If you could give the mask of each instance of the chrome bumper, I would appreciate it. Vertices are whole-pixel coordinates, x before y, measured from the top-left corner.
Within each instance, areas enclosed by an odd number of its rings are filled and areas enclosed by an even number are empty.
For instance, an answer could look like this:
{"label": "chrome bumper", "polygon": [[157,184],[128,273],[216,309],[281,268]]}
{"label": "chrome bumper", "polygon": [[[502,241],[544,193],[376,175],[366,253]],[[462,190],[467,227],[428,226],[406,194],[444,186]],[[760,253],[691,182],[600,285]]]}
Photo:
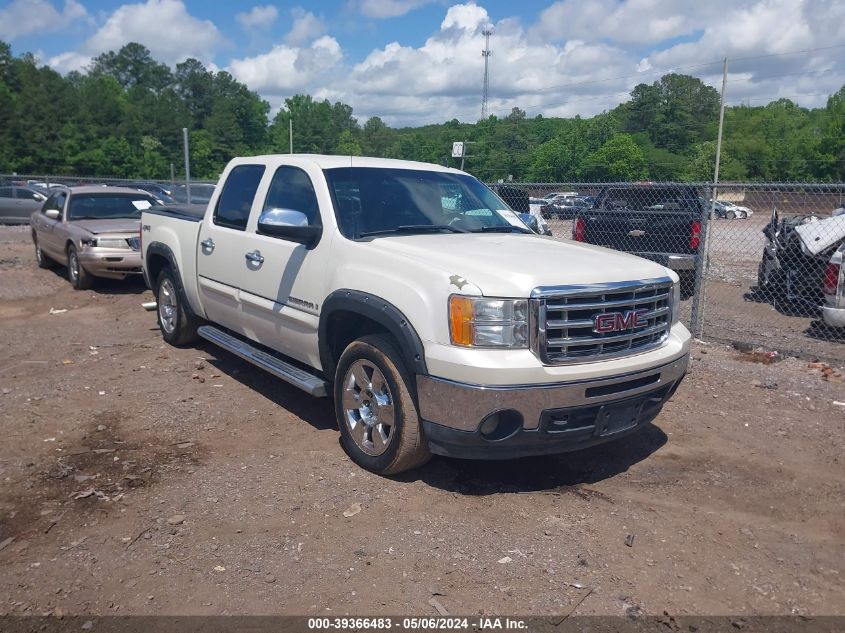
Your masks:
{"label": "chrome bumper", "polygon": [[590,406],[650,393],[678,382],[687,370],[689,355],[685,354],[668,364],[642,371],[600,379],[538,385],[488,386],[466,384],[429,376],[417,376],[417,388],[421,418],[426,421],[462,431],[475,431],[485,417],[496,411],[508,409],[517,411],[522,416],[524,429],[537,429],[544,411],[569,407]]}
{"label": "chrome bumper", "polygon": [[672,270],[679,271],[690,271],[695,270],[697,256],[693,254],[672,254],[645,252],[632,252],[632,254],[658,263]]}
{"label": "chrome bumper", "polygon": [[823,320],[828,326],[838,328],[845,328],[845,308],[838,308],[827,306],[822,306],[822,312]]}

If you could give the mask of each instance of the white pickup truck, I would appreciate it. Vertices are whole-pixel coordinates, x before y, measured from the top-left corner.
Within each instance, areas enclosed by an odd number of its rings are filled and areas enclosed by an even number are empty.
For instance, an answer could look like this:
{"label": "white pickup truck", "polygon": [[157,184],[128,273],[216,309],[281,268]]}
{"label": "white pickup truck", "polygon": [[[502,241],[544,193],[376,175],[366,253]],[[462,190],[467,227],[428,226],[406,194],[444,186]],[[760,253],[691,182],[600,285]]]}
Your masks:
{"label": "white pickup truck", "polygon": [[679,321],[678,275],[659,264],[614,250],[534,235],[493,191],[462,171],[428,164],[384,159],[309,155],[272,155],[234,159],[228,164],[203,216],[160,206],[143,211],[141,223],[143,272],[154,293],[161,332],[167,342],[182,346],[202,337],[316,397],[332,396],[344,448],[357,464],[376,473],[393,474],[422,465],[432,453],[485,460],[574,451],[623,436],[651,422],[678,386],[688,365],[690,334]]}

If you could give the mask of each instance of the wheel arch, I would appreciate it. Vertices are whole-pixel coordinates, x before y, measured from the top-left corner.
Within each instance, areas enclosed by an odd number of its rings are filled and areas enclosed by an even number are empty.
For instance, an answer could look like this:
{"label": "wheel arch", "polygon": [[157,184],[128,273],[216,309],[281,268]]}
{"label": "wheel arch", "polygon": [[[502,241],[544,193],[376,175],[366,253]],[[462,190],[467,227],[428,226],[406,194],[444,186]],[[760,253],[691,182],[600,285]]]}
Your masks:
{"label": "wheel arch", "polygon": [[342,289],[331,293],[324,301],[320,315],[318,337],[319,354],[324,375],[332,381],[341,354],[350,342],[365,335],[381,333],[389,334],[395,341],[408,369],[412,374],[427,375],[424,350],[421,340],[408,319],[398,308],[386,300],[374,295],[359,291]]}

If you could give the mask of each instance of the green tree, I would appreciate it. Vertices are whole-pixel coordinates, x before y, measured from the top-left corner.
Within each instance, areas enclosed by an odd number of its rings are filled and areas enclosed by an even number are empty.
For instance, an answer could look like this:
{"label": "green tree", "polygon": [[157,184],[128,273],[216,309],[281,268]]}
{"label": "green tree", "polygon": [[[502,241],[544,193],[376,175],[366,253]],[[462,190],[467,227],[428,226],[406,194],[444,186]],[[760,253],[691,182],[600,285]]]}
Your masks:
{"label": "green tree", "polygon": [[630,135],[621,133],[615,135],[597,150],[589,155],[582,168],[583,175],[587,180],[602,181],[635,181],[644,179],[648,176],[648,172],[645,159],[642,152]]}

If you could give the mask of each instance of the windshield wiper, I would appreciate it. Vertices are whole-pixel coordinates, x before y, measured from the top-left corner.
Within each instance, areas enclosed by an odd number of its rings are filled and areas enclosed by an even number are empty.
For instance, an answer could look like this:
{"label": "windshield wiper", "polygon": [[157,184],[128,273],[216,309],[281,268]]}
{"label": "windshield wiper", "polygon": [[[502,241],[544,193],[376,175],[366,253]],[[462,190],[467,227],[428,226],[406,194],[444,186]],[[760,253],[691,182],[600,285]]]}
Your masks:
{"label": "windshield wiper", "polygon": [[444,231],[452,233],[467,233],[467,230],[452,226],[446,225],[399,225],[401,226],[379,230],[362,232],[358,234],[357,238],[402,233],[429,232],[437,232]]}
{"label": "windshield wiper", "polygon": [[480,228],[481,232],[487,232],[510,233],[514,232],[523,233],[531,233],[531,231],[526,229],[510,225],[503,226],[485,226]]}

